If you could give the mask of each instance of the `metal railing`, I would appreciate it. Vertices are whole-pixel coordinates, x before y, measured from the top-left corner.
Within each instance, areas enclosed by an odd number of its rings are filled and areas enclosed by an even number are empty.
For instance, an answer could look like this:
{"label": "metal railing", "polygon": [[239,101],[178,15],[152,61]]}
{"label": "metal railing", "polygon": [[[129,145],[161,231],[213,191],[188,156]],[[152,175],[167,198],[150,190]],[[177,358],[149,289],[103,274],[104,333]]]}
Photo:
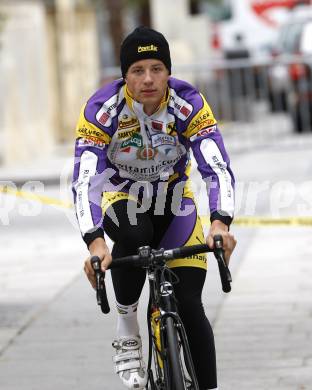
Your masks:
{"label": "metal railing", "polygon": [[[196,86],[205,96],[219,122],[225,138],[231,148],[247,148],[265,144],[292,133],[298,133],[312,129],[312,88],[311,79],[312,57],[287,56],[276,59],[267,58],[259,59],[225,60],[212,61],[206,64],[192,64],[174,67],[172,73],[174,77],[181,78]],[[102,72],[104,83],[120,76],[120,68],[109,68]]]}

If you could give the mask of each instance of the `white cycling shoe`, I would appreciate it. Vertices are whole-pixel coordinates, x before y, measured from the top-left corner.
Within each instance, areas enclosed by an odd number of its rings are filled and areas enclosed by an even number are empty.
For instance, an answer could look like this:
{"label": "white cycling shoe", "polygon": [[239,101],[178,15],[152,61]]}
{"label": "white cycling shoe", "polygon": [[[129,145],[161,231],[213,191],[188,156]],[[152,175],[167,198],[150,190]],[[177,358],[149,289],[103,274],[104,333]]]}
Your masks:
{"label": "white cycling shoe", "polygon": [[144,389],[147,383],[147,376],[145,364],[143,360],[142,351],[142,344],[140,336],[126,336],[114,341],[112,345],[116,350],[116,355],[113,359],[115,366],[115,372],[118,374],[126,388],[139,390]]}

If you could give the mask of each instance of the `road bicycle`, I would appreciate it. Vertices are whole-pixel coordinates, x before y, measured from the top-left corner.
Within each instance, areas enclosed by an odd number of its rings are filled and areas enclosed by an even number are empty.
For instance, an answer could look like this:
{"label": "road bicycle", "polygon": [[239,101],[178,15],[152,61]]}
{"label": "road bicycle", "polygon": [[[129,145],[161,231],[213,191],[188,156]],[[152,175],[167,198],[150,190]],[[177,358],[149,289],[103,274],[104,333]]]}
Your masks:
{"label": "road bicycle", "polygon": [[[206,244],[186,246],[168,250],[161,249],[155,250],[147,246],[138,248],[138,254],[113,260],[109,268],[126,267],[143,267],[147,271],[150,295],[147,310],[147,320],[149,340],[149,352],[147,369],[148,375],[148,382],[145,389],[152,390],[199,390],[186,333],[182,322],[178,314],[174,292],[173,284],[178,282],[173,270],[167,267],[166,262],[173,259],[189,257],[198,254],[212,251]],[[231,292],[231,274],[224,259],[222,235],[215,235],[214,240],[214,254],[218,262],[223,292]],[[107,298],[104,280],[104,275],[100,267],[100,259],[96,256],[92,256],[91,261],[96,277],[96,292],[97,302],[103,313],[108,313],[110,310]]]}

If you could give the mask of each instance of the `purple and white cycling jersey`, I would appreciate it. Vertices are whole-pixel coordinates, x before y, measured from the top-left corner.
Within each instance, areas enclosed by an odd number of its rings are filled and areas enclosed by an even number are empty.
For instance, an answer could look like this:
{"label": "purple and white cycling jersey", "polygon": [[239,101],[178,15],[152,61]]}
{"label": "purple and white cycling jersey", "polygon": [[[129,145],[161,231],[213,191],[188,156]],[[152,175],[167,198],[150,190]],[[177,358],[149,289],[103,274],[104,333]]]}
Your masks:
{"label": "purple and white cycling jersey", "polygon": [[76,129],[75,165],[73,179],[73,189],[77,215],[82,234],[93,233],[98,236],[98,230],[103,231],[102,222],[103,218],[101,204],[102,192],[127,192],[135,182],[148,183],[153,195],[156,195],[160,183],[167,183],[169,192],[178,184],[187,180],[190,168],[190,148],[192,151],[203,179],[209,183],[208,189],[209,205],[212,220],[219,219],[230,225],[234,211],[234,177],[230,167],[230,162],[223,143],[222,137],[212,112],[204,97],[196,89],[186,82],[170,77],[167,92],[156,112],[149,116],[144,113],[142,105],[131,98],[123,79],[117,80],[97,91],[89,100],[83,108]]}

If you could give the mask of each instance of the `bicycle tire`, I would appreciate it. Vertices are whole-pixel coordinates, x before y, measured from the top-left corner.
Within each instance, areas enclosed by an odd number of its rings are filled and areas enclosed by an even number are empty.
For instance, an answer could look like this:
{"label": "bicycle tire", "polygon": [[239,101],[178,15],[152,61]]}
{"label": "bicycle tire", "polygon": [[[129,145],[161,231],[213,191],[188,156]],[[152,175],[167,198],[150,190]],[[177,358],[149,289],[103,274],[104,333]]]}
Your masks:
{"label": "bicycle tire", "polygon": [[[147,316],[148,320],[149,346],[149,359],[148,361],[149,377],[147,389],[150,390],[166,390],[165,381],[164,366],[164,362],[160,360],[160,353],[159,346],[161,350],[161,346],[157,343],[160,337],[160,334],[155,334],[155,331],[153,315],[151,309],[151,304],[149,301],[148,308],[148,312]],[[153,372],[152,365],[154,369]]]}
{"label": "bicycle tire", "polygon": [[171,390],[182,390],[187,389],[184,375],[182,366],[179,344],[178,332],[175,326],[174,321],[172,317],[168,317],[165,321],[166,321],[166,335],[167,349],[167,354],[169,361],[169,370],[171,378],[170,377],[171,383]]}

